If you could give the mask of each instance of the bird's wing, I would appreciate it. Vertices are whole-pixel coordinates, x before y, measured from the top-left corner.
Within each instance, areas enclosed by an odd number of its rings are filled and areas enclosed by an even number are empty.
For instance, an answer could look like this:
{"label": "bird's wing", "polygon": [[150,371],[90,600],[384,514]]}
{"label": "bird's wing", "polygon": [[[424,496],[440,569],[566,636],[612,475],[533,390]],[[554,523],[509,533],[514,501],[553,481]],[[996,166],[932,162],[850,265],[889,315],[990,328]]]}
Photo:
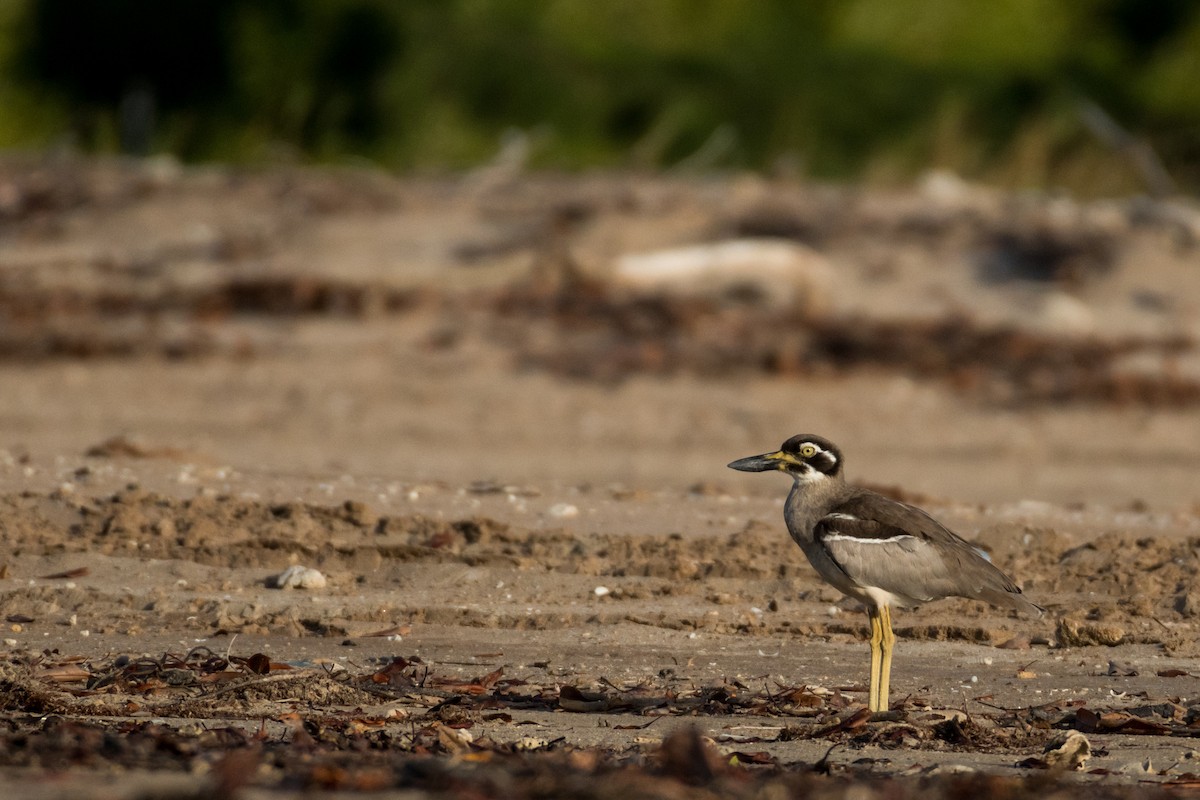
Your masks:
{"label": "bird's wing", "polygon": [[919,509],[872,493],[863,492],[852,496],[834,508],[816,524],[814,534],[831,558],[856,585],[884,590],[903,601],[923,602],[950,596],[962,596],[1022,608],[1033,605],[1020,596],[1020,590],[1010,578],[992,564],[974,547]]}

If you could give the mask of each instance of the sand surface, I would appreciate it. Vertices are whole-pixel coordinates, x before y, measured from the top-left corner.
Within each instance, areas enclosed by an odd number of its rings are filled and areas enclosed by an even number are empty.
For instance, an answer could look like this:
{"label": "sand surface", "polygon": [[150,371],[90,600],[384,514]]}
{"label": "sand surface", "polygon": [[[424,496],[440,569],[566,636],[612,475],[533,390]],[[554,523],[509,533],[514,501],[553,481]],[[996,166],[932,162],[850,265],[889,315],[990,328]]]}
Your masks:
{"label": "sand surface", "polygon": [[[748,178],[516,177],[485,172],[456,179],[402,180],[367,172],[205,169],[29,160],[0,167],[0,604],[5,618],[0,779],[28,797],[286,796],[317,788],[424,796],[754,796],[804,790],[832,797],[1044,794],[1050,788],[1116,796],[1200,782],[1200,643],[1200,356],[1200,217],[1192,206],[1008,196],[943,181],[895,192],[775,185]],[[866,718],[866,616],[817,579],[781,524],[786,478],[729,472],[727,461],[772,449],[796,432],[819,432],[842,445],[850,478],[918,504],[985,549],[1048,613],[1035,620],[960,599],[898,613],[891,713]],[[821,269],[792,279],[805,300],[780,305],[762,286],[639,291],[611,281],[620,254],[768,234],[804,246]],[[1055,740],[1073,729],[1087,736],[1092,756],[1077,770],[1046,769]],[[324,586],[278,589],[272,579],[293,565],[319,570]]]}

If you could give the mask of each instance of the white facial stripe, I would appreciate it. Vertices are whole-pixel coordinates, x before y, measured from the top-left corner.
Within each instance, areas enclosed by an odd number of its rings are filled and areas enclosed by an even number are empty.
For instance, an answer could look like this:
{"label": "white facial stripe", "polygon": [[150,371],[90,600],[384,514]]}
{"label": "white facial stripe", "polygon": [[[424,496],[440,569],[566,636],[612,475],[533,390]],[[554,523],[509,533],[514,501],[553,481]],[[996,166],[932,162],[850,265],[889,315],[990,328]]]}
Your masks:
{"label": "white facial stripe", "polygon": [[909,539],[917,538],[908,534],[903,534],[885,538],[863,538],[837,533],[830,533],[821,538],[825,541],[851,541],[864,544],[874,544],[893,543]]}

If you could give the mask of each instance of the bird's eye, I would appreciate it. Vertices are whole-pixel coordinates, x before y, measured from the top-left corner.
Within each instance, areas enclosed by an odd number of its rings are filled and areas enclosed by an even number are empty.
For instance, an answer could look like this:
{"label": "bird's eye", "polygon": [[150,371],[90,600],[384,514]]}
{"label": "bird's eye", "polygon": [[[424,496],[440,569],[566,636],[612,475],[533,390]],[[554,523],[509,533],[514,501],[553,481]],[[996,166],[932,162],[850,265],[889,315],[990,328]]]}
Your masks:
{"label": "bird's eye", "polygon": [[816,454],[817,448],[811,444],[803,444],[799,451],[801,456],[805,458],[810,458]]}

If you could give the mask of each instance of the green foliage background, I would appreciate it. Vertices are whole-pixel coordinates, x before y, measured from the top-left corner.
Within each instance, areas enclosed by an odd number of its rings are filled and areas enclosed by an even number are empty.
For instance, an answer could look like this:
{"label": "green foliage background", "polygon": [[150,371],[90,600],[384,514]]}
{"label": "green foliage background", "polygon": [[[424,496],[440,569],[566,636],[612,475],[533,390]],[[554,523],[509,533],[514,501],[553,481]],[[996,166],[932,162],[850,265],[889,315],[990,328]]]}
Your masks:
{"label": "green foliage background", "polygon": [[157,106],[151,148],[193,160],[368,160],[395,169],[457,169],[488,160],[513,128],[527,133],[535,166],[575,169],[597,166],[778,169],[817,178],[902,180],[930,167],[946,167],[973,178],[1011,186],[1067,187],[1086,194],[1136,191],[1141,183],[1130,162],[1083,125],[1080,106],[1092,102],[1157,151],[1180,187],[1200,187],[1200,3],[1188,0],[402,0],[1,0],[0,5],[0,148],[41,148],[63,142],[100,152],[119,149],[119,103],[134,86],[151,90]]}

